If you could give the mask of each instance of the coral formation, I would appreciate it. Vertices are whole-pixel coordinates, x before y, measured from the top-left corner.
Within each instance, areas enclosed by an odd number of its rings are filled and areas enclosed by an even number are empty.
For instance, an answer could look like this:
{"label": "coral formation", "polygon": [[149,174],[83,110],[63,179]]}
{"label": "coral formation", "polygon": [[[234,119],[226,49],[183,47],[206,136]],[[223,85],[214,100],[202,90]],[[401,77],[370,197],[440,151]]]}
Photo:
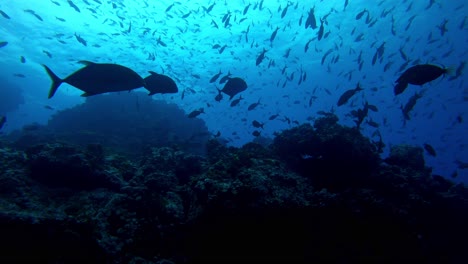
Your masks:
{"label": "coral formation", "polygon": [[12,148],[12,143],[4,142],[0,150],[0,218],[1,238],[0,261],[23,261],[30,260],[67,263],[76,261],[98,263],[184,263],[218,261],[269,261],[326,262],[401,261],[459,263],[468,257],[466,251],[468,231],[465,224],[468,219],[468,191],[463,185],[456,185],[425,168],[421,150],[407,146],[395,146],[389,158],[381,161],[372,143],[355,129],[338,125],[334,116],[330,115],[316,121],[315,126],[303,125],[279,133],[270,148],[252,142],[240,148],[227,147],[214,139],[207,141],[206,156],[195,155],[174,147],[148,147],[138,159],[128,159],[99,144],[82,146],[56,141],[30,146],[24,150]]}

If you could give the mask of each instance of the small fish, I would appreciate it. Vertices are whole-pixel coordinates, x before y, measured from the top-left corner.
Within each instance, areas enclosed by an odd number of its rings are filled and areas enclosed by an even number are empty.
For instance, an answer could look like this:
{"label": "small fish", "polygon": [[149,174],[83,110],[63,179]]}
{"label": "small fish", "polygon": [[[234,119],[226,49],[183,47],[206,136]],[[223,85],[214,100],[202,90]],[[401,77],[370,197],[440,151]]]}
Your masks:
{"label": "small fish", "polygon": [[221,90],[217,88],[218,92],[218,93],[215,98],[216,101],[219,102],[223,99],[222,91]]}
{"label": "small fish", "polygon": [[243,11],[243,15],[247,15],[246,14],[248,11],[250,6],[251,6],[250,2],[244,9]]}
{"label": "small fish", "polygon": [[4,41],[0,41],[0,48],[4,47],[8,45],[8,42]]}
{"label": "small fish", "polygon": [[434,157],[436,156],[436,152],[434,148],[430,145],[426,143],[424,144],[423,145],[424,148],[428,154]]}
{"label": "small fish", "polygon": [[360,20],[365,13],[368,13],[367,9],[362,10],[364,11],[359,12],[356,16],[356,20]]}
{"label": "small fish", "polygon": [[11,18],[3,11],[1,10],[0,9],[0,13],[4,18],[9,19]]}
{"label": "small fish", "polygon": [[402,112],[404,116],[405,120],[410,120],[409,113],[414,107],[415,106],[418,99],[421,98],[423,93],[421,92],[422,93],[417,93],[415,94],[411,97],[410,98],[407,103],[404,107],[401,107]]}
{"label": "small fish", "polygon": [[269,120],[273,120],[277,118],[279,115],[280,114],[273,114],[275,115],[271,115],[269,118]]}
{"label": "small fish", "polygon": [[21,63],[25,63],[26,61],[25,57],[24,56],[20,56],[20,61]]}
{"label": "small fish", "polygon": [[260,106],[260,97],[256,103],[252,103],[250,106],[249,104],[248,111],[254,110],[259,104]]}
{"label": "small fish", "polygon": [[6,116],[0,116],[0,129],[2,129],[5,124],[7,120]]}
{"label": "small fish", "polygon": [[252,120],[252,125],[256,128],[262,128],[263,130],[264,123],[261,123],[255,120],[253,122]]}
{"label": "small fish", "polygon": [[161,38],[160,36],[157,40],[157,44],[158,44],[164,47],[167,47],[167,43],[166,45],[161,39]]}
{"label": "small fish", "polygon": [[23,74],[19,73],[15,73],[14,76],[17,77],[24,78],[27,77]]}
{"label": "small fish", "polygon": [[80,13],[80,9],[70,0],[67,0],[67,1],[71,8],[72,7],[76,11]]}
{"label": "small fish", "polygon": [[216,82],[216,81],[222,73],[220,69],[219,73],[218,73],[215,75],[210,79],[210,83]]}
{"label": "small fish", "polygon": [[320,41],[322,39],[324,32],[324,20],[322,19],[320,19],[321,24],[318,32],[318,40]]}
{"label": "small fish", "polygon": [[76,34],[76,31],[75,33],[75,37],[79,43],[84,44],[82,45],[87,46],[87,42],[80,36]]}
{"label": "small fish", "polygon": [[238,99],[233,100],[230,105],[232,107],[237,106],[243,98],[242,98],[241,94]]}
{"label": "small fish", "polygon": [[261,132],[257,130],[256,130],[252,132],[252,135],[256,137],[260,136]]}
{"label": "small fish", "polygon": [[257,66],[264,60],[265,56],[265,53],[268,51],[265,49],[263,49],[263,52],[257,57],[256,62],[256,66]]}
{"label": "small fish", "polygon": [[52,58],[52,54],[49,52],[45,50],[43,50],[44,55],[45,54],[50,58]]}
{"label": "small fish", "polygon": [[44,108],[50,110],[54,110],[56,109],[48,105],[45,105]]}
{"label": "small fish", "polygon": [[227,75],[224,76],[220,79],[219,84],[221,84],[225,83],[229,80],[231,75],[232,75],[230,72],[230,70]]}
{"label": "small fish", "polygon": [[200,109],[192,111],[192,112],[188,114],[188,118],[194,118],[203,113],[204,113],[204,109],[202,108],[200,108]]}
{"label": "small fish", "polygon": [[272,34],[270,38],[270,39],[271,44],[274,40],[276,36],[279,29],[279,27],[276,28],[276,29]]}
{"label": "small fish", "polygon": [[356,93],[363,90],[360,86],[360,84],[358,83],[356,88],[355,89],[351,89],[344,92],[340,97],[337,103],[337,106],[340,106],[344,104]]}

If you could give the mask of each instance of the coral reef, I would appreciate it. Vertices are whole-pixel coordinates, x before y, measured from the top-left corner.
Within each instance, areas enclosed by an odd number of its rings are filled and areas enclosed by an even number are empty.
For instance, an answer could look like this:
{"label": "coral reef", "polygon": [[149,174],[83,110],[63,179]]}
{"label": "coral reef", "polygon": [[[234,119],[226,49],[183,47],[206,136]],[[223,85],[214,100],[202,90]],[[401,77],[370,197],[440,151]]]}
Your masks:
{"label": "coral reef", "polygon": [[164,101],[154,100],[145,93],[137,92],[129,93],[120,93],[100,95],[86,98],[86,102],[69,109],[59,111],[51,118],[46,126],[36,125],[11,134],[8,139],[15,142],[17,148],[25,148],[31,145],[49,141],[53,139],[84,146],[90,144],[97,143],[126,155],[139,156],[144,149],[153,147],[176,146],[188,152],[199,154],[203,154],[206,142],[211,135],[202,120],[187,118],[186,114],[176,104],[169,104]]}
{"label": "coral reef", "polygon": [[416,262],[460,263],[467,258],[468,190],[462,185],[456,185],[441,176],[433,175],[425,165],[420,149],[408,146],[395,146],[390,156],[381,162],[373,144],[355,129],[338,125],[334,116],[329,115],[316,121],[315,126],[303,125],[281,132],[270,147],[251,142],[240,148],[227,147],[215,139],[207,141],[206,156],[195,155],[176,146],[147,148],[138,159],[129,159],[100,144],[74,145],[54,140],[23,149],[15,149],[12,143],[4,142],[0,150],[0,236],[0,261],[5,262],[29,260],[66,263],[86,262],[95,263],[177,263],[243,261],[348,262],[401,262],[409,260]]}

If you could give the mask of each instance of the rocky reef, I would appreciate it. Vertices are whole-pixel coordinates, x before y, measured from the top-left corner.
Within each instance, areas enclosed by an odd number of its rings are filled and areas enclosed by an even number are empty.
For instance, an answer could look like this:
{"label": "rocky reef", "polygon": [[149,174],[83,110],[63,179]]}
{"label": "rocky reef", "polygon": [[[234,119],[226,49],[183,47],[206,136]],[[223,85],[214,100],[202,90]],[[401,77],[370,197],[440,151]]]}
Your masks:
{"label": "rocky reef", "polygon": [[15,143],[16,148],[25,149],[31,145],[44,142],[48,142],[52,140],[68,142],[85,147],[89,144],[99,143],[106,148],[110,148],[123,154],[137,157],[144,151],[153,147],[175,146],[191,153],[204,154],[206,142],[211,136],[203,120],[188,118],[184,111],[176,105],[160,100],[154,100],[145,93],[140,92],[124,93],[104,94],[103,96],[87,97],[85,102],[72,108],[58,111],[52,116],[47,125],[42,126],[37,124],[28,125],[21,130],[10,134],[8,138]]}
{"label": "rocky reef", "polygon": [[202,156],[187,152],[176,146],[147,148],[138,159],[131,159],[99,144],[77,145],[54,140],[19,149],[11,142],[3,141],[0,150],[0,225],[1,235],[0,260],[5,263],[9,261],[45,261],[53,263],[177,263],[242,261],[347,262],[400,262],[409,260],[416,262],[460,263],[468,258],[467,248],[468,194],[467,189],[431,172],[425,165],[421,149],[409,146],[395,146],[386,160],[380,159],[376,146],[355,129],[339,125],[335,116],[329,115],[316,121],[313,126],[305,124],[280,133],[269,147],[252,142],[240,148],[227,147],[213,139],[207,142],[206,155]]}

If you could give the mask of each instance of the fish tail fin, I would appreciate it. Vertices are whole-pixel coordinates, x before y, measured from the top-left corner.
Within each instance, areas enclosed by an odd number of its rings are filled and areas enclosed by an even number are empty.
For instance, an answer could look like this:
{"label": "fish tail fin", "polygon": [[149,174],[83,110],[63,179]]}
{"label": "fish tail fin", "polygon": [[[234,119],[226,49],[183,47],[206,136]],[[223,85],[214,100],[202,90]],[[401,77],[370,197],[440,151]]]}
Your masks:
{"label": "fish tail fin", "polygon": [[452,66],[448,66],[450,67],[447,67],[443,69],[444,71],[444,75],[454,76],[455,74],[455,68]]}
{"label": "fish tail fin", "polygon": [[50,68],[43,64],[42,64],[52,81],[51,88],[50,88],[48,97],[49,99],[53,97],[59,86],[62,84],[63,80],[58,77]]}

